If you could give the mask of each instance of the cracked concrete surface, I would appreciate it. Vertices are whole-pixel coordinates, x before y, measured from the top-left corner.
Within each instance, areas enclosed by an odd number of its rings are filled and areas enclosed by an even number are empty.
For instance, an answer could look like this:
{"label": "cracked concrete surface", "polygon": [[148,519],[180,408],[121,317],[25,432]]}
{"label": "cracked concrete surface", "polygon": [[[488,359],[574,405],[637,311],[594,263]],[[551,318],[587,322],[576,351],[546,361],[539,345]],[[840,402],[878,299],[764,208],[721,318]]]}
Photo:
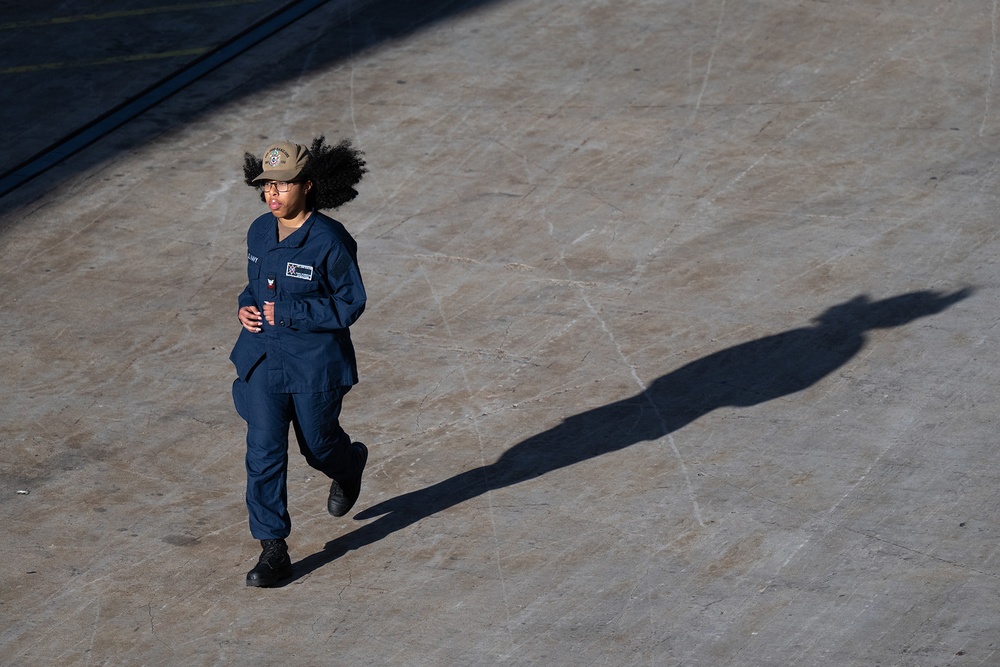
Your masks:
{"label": "cracked concrete surface", "polygon": [[[996,488],[997,285],[996,2],[915,2],[532,0],[331,3],[9,196],[0,215],[2,277],[0,505],[7,537],[0,544],[0,663],[59,665],[442,665],[995,665],[1000,537]],[[325,513],[327,484],[294,453],[290,473],[294,577],[280,589],[247,589],[243,580],[260,550],[247,531],[243,499],[243,425],[231,405],[229,351],[237,333],[235,297],[244,284],[245,230],[262,205],[240,181],[241,154],[283,137],[305,139],[350,137],[369,159],[359,198],[336,212],[356,238],[371,305],[354,329],[363,381],[345,399],[344,425],[370,447],[369,471],[356,511],[337,521]],[[24,115],[46,113],[26,96]]]}

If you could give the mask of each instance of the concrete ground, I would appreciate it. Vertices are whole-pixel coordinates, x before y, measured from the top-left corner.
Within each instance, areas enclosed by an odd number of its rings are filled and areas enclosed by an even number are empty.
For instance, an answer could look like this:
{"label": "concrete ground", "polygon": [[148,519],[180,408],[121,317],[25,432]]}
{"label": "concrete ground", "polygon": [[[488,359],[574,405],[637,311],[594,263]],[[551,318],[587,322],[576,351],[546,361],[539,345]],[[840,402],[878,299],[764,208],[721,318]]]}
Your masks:
{"label": "concrete ground", "polygon": [[[997,182],[1000,132],[996,1],[620,0],[372,0],[328,3],[4,198],[0,218],[0,396],[0,665],[430,665],[929,666],[1000,665],[1000,511],[996,389],[1000,380]],[[363,380],[345,400],[344,425],[372,451],[361,500],[344,520],[325,514],[326,484],[294,453],[290,473],[294,578],[278,589],[246,588],[244,578],[260,551],[249,535],[242,495],[244,425],[231,406],[229,350],[237,334],[236,296],[245,283],[245,227],[264,207],[240,178],[242,154],[284,137],[306,142],[318,134],[354,140],[370,164],[358,198],[335,213],[356,236],[371,305],[354,329]],[[7,127],[21,157],[133,92],[107,84],[75,106],[32,92],[105,76],[138,48],[162,53],[153,21],[120,30],[150,32],[80,66],[0,73],[16,97]],[[246,2],[212,6],[215,18],[173,9],[197,39],[183,49],[209,48],[254,22]],[[86,27],[79,20],[48,24],[49,64],[71,58]],[[33,3],[39,20],[86,14],[80,2]],[[150,84],[164,75],[122,72],[111,78]],[[138,4],[105,2],[100,13]]]}

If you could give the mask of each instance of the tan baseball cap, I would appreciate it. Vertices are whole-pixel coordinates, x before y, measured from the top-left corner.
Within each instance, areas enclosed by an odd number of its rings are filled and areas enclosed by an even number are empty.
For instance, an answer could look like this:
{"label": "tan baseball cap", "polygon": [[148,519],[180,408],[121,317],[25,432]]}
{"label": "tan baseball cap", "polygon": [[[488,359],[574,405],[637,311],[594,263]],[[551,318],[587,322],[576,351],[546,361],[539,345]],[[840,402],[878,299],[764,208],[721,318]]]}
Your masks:
{"label": "tan baseball cap", "polygon": [[268,181],[294,181],[301,173],[308,161],[310,155],[307,147],[288,141],[280,141],[269,146],[264,153],[262,160],[263,172],[253,180],[253,182]]}

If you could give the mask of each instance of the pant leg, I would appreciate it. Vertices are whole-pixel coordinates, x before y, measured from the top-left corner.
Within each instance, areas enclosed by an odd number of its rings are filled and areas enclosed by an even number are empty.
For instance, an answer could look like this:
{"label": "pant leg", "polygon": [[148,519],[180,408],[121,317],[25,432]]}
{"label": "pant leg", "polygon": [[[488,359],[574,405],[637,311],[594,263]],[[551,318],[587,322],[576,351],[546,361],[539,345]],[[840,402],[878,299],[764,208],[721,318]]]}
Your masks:
{"label": "pant leg", "polygon": [[346,387],[329,392],[293,394],[294,414],[292,421],[300,449],[308,464],[332,479],[339,481],[353,479],[361,470],[361,462],[357,453],[351,446],[351,439],[339,423],[343,397],[350,388]]}
{"label": "pant leg", "polygon": [[234,400],[238,412],[247,423],[246,469],[247,473],[246,499],[251,533],[257,540],[283,538],[290,534],[291,522],[287,506],[288,430],[293,413],[290,394],[273,394],[268,391],[266,360],[244,381],[238,378],[233,385]]}

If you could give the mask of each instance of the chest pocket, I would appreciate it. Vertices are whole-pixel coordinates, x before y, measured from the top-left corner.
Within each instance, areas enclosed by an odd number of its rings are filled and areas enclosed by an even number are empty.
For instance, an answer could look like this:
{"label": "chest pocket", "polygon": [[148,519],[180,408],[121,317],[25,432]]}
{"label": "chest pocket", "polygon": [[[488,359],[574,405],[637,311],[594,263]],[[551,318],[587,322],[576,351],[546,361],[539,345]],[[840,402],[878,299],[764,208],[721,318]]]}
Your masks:
{"label": "chest pocket", "polygon": [[282,281],[282,290],[293,297],[301,297],[314,295],[320,293],[320,285],[318,282],[284,277]]}
{"label": "chest pocket", "polygon": [[248,262],[247,271],[248,283],[252,289],[259,281],[261,272],[259,263],[255,263],[249,259]]}

